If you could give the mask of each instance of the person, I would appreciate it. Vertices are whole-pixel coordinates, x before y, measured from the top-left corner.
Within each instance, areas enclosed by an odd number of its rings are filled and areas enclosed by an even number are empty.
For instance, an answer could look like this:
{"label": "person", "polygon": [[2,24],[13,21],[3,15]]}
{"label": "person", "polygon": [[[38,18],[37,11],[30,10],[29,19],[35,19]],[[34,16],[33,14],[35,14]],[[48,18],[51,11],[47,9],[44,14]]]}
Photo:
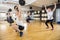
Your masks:
{"label": "person", "polygon": [[27,14],[27,18],[26,19],[27,23],[30,23],[31,17],[30,16],[30,12],[28,10]]}
{"label": "person", "polygon": [[46,22],[45,23],[47,27],[48,30],[49,27],[48,25],[49,21],[52,28],[51,30],[54,30],[53,23],[52,25],[53,21],[53,14],[56,8],[56,3],[54,3],[55,6],[53,10],[50,9],[52,8],[48,8],[48,10],[45,5],[45,9],[47,13],[47,17],[48,17]]}
{"label": "person", "polygon": [[11,16],[12,9],[9,9],[7,15],[7,21],[10,25],[11,27],[12,23],[14,23],[14,20],[12,18],[12,14]]}
{"label": "person", "polygon": [[22,16],[21,6],[19,5],[16,6],[14,6],[14,9],[16,13],[16,17],[15,21],[17,26],[15,26],[16,28],[15,29],[20,33],[20,37],[24,36],[23,35],[23,30],[26,29],[25,25],[26,27],[25,22],[23,15]]}

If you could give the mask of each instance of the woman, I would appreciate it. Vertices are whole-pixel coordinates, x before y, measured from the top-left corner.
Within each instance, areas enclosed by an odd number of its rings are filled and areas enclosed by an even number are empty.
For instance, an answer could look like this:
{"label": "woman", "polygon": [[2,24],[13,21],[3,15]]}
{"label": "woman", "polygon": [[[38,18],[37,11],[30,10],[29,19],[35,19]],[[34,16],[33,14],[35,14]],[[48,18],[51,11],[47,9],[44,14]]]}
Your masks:
{"label": "woman", "polygon": [[26,20],[28,24],[29,22],[30,24],[31,17],[30,16],[30,12],[28,10],[27,15],[28,15]]}
{"label": "woman", "polygon": [[[15,12],[16,12],[16,16],[15,20],[17,27],[16,29],[19,33],[20,31],[20,33],[21,38],[23,34],[23,30],[25,29],[25,21],[23,17],[22,12],[20,8],[21,8],[20,5],[16,5],[18,6],[14,6]],[[20,10],[19,11],[19,9],[20,9]]]}
{"label": "woman", "polygon": [[9,9],[7,15],[7,21],[10,25],[11,27],[12,23],[14,23],[13,19],[12,18],[12,14],[11,16],[12,9]]}
{"label": "woman", "polygon": [[49,27],[47,23],[51,22],[50,23],[50,24],[52,28],[53,31],[54,29],[52,22],[53,24],[53,14],[56,8],[56,3],[54,3],[55,6],[53,10],[50,9],[52,8],[48,8],[48,10],[45,5],[45,9],[47,13],[48,18],[46,22],[45,23],[47,27],[48,29]]}

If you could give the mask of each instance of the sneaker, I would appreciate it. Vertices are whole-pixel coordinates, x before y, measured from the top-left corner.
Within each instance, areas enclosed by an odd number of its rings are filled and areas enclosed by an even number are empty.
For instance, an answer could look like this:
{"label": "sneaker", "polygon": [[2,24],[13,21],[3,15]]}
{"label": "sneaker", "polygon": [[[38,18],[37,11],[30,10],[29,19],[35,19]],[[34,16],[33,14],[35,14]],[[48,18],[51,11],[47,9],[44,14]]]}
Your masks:
{"label": "sneaker", "polygon": [[20,32],[20,37],[24,36],[23,35],[23,32]]}

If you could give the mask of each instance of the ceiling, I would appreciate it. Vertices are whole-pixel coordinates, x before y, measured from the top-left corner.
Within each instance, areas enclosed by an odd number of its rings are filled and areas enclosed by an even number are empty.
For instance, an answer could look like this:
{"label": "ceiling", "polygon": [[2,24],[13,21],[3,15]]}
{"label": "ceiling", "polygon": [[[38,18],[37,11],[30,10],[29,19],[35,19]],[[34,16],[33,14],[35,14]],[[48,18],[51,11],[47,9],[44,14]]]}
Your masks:
{"label": "ceiling", "polygon": [[[7,3],[7,2],[11,4],[19,4],[19,0],[0,0],[0,4],[2,2],[3,3]],[[37,0],[25,0],[26,3],[24,4],[27,5],[32,4],[32,3],[36,1]]]}
{"label": "ceiling", "polygon": [[51,5],[53,3],[58,2],[58,0],[37,0],[36,2],[32,3],[32,5],[40,7],[43,5]]}
{"label": "ceiling", "polygon": [[[26,5],[31,5],[35,6],[40,7],[43,5],[51,5],[53,3],[59,1],[57,0],[24,0],[26,1]],[[18,4],[18,0],[0,0],[0,7],[0,11],[5,10],[13,6],[15,2],[16,3]],[[1,3],[3,2],[9,2],[9,4],[7,3],[8,4],[4,4],[2,5]]]}
{"label": "ceiling", "polygon": [[[24,0],[26,1],[26,5],[30,5],[28,4],[40,7],[43,5],[49,5],[53,3],[59,1],[57,0]],[[6,1],[10,2],[13,2],[18,3],[19,0],[4,0],[0,0],[0,4],[1,2],[2,1],[8,2]]]}

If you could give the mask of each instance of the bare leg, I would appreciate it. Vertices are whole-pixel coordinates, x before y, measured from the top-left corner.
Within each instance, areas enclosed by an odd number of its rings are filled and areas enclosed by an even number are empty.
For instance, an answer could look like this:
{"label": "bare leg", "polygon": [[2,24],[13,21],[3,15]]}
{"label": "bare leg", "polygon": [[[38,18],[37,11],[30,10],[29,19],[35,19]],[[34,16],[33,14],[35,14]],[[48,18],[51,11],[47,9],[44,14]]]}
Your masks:
{"label": "bare leg", "polygon": [[12,28],[16,31],[20,32],[20,30],[19,30],[17,25],[16,24],[12,24]]}

